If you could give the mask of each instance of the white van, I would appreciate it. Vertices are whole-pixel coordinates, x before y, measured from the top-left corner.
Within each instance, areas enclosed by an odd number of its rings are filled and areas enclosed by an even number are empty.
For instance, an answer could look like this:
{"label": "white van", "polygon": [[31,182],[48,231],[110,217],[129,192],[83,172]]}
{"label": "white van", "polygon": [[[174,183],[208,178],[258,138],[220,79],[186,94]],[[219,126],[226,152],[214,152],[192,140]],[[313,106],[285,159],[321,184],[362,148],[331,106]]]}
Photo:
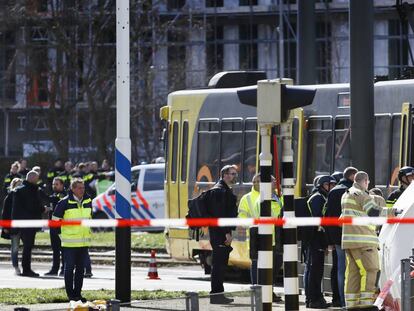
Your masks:
{"label": "white van", "polygon": [[[138,165],[131,168],[131,219],[147,219],[164,218],[165,216],[164,199],[164,176],[165,164],[163,163],[152,164]],[[115,183],[107,189],[107,190],[96,197],[92,202],[93,208],[94,218],[99,219],[116,218],[117,214],[115,207]]]}

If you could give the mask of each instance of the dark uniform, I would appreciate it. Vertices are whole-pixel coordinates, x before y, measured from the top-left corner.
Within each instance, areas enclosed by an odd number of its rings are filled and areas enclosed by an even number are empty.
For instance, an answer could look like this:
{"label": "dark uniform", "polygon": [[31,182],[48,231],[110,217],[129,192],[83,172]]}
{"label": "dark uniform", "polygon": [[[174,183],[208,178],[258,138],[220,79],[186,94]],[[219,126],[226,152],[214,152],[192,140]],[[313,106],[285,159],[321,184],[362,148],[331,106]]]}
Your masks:
{"label": "dark uniform", "polygon": [[[51,245],[53,253],[53,260],[52,267],[50,271],[45,274],[48,275],[57,275],[59,271],[60,260],[62,256],[62,265],[60,275],[64,276],[63,275],[64,271],[64,260],[61,248],[61,241],[59,236],[59,232],[60,232],[59,228],[50,228],[50,237]],[[52,219],[53,214],[59,201],[67,195],[63,192],[55,192],[49,196],[49,202],[51,209],[49,212],[49,219]]]}
{"label": "dark uniform", "polygon": [[[64,170],[62,167],[55,167],[53,168],[47,172],[47,182],[48,190],[52,189],[51,188],[52,183],[54,178],[59,176]],[[48,192],[51,193],[51,192],[52,191]]]}
{"label": "dark uniform", "polygon": [[[212,247],[212,261],[211,284],[211,293],[224,293],[223,278],[226,265],[227,267],[230,252],[232,251],[232,247],[224,244],[226,240],[226,234],[231,234],[231,230],[235,230],[235,227],[209,227],[210,243]],[[236,203],[237,199],[233,192],[223,180],[220,180],[209,193],[208,200],[207,213],[208,217],[217,218],[233,218],[237,217],[237,207]]]}
{"label": "dark uniform", "polygon": [[[386,201],[386,205],[389,209],[393,207],[395,203],[402,194],[407,186],[408,186],[407,181],[409,182],[408,177],[409,176],[413,177],[414,173],[414,168],[410,166],[405,166],[400,169],[398,175],[398,179],[400,182],[401,186],[390,194]],[[406,177],[406,181],[403,180],[403,177]]]}
{"label": "dark uniform", "polygon": [[[333,303],[335,307],[340,300],[341,305],[345,307],[344,288],[345,258],[344,250],[341,249],[342,233],[342,226],[328,226],[324,228],[329,245],[334,245],[335,249],[333,251],[333,261],[331,273],[331,285],[333,293]],[[325,217],[340,217],[342,212],[341,201],[342,195],[353,185],[353,181],[343,178],[339,182],[329,193],[327,199],[327,207],[325,213]]]}
{"label": "dark uniform", "polygon": [[[16,188],[13,199],[12,210],[12,219],[16,220],[23,219],[41,219],[44,208],[40,198],[38,186],[25,180],[22,185]],[[31,270],[31,254],[35,239],[35,235],[38,229],[34,228],[20,228],[19,230],[23,244],[22,266],[23,270],[22,275],[27,276],[37,276],[39,275]]]}
{"label": "dark uniform", "polygon": [[[326,303],[321,290],[321,287],[323,276],[325,251],[328,245],[323,227],[314,227],[308,238],[307,249],[306,264],[308,272],[307,285],[306,283],[307,293],[307,301],[310,308],[326,308],[330,305]],[[327,175],[319,178],[317,185],[317,191],[311,196],[307,202],[310,213],[312,217],[321,217],[325,214],[326,203],[328,192],[321,186],[325,183],[336,183],[335,179]]]}
{"label": "dark uniform", "polygon": [[11,181],[15,178],[20,178],[21,180],[22,176],[18,173],[14,174],[12,173],[10,173],[6,175],[3,182],[3,194],[5,197],[8,193],[8,189],[10,186]]}
{"label": "dark uniform", "polygon": [[66,171],[61,172],[58,177],[60,177],[62,180],[64,184],[65,189],[69,189],[70,185],[71,182],[73,177],[72,178],[72,173],[65,170]]}

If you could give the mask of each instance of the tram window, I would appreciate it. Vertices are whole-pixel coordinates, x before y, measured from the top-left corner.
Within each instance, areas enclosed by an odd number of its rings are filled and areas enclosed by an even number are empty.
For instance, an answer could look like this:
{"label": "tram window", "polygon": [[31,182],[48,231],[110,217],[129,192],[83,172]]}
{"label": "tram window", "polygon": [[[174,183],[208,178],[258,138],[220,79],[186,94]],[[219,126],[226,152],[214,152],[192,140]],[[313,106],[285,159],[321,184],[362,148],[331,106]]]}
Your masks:
{"label": "tram window", "polygon": [[391,117],[392,116],[388,115],[375,116],[375,185],[387,185],[390,171],[389,165],[390,163],[390,151],[389,153],[391,134]]}
{"label": "tram window", "polygon": [[344,118],[343,117],[335,119],[335,137],[334,142],[335,140],[334,149],[334,167],[333,171],[342,171],[350,165],[351,161],[350,138],[350,126],[349,117]]}
{"label": "tram window", "polygon": [[242,120],[230,120],[222,119],[221,142],[221,163],[220,168],[226,165],[230,165],[234,164],[239,168],[241,164],[242,140]]}
{"label": "tram window", "polygon": [[200,120],[199,123],[198,139],[197,160],[197,181],[206,182],[213,182],[218,180],[219,174],[219,146],[220,141],[219,130],[219,124],[218,120]]}
{"label": "tram window", "polygon": [[[299,155],[298,151],[299,141],[299,122],[298,118],[294,118],[292,125],[292,142],[293,154],[295,155]],[[293,162],[294,174],[294,178],[296,178],[297,170],[297,162],[302,160],[297,157],[295,157]],[[279,157],[279,161],[281,161],[280,156]],[[279,169],[281,166],[282,165],[279,165]],[[278,141],[279,145],[281,144]],[[279,155],[281,154],[280,152]]]}
{"label": "tram window", "polygon": [[332,142],[333,138],[332,131],[332,118],[323,118],[325,119],[310,118],[308,121],[308,135],[306,167],[306,184],[312,184],[314,177],[321,174],[329,174],[331,170],[332,154]]}
{"label": "tram window", "polygon": [[174,182],[176,181],[177,173],[177,162],[178,142],[178,122],[174,122],[173,125],[172,149],[171,168],[171,181]]}
{"label": "tram window", "polygon": [[391,144],[392,142],[391,159],[391,172],[390,185],[394,185],[397,186],[398,184],[398,180],[397,176],[399,168],[400,147],[401,115],[393,115],[392,120],[392,137]]}
{"label": "tram window", "polygon": [[184,120],[183,124],[182,133],[182,150],[181,154],[182,158],[181,169],[181,180],[182,182],[186,182],[187,178],[187,166],[188,146],[188,122]]}
{"label": "tram window", "polygon": [[256,172],[256,158],[257,136],[257,120],[249,119],[245,121],[244,144],[244,152],[243,175],[243,182],[251,182],[252,179]]}

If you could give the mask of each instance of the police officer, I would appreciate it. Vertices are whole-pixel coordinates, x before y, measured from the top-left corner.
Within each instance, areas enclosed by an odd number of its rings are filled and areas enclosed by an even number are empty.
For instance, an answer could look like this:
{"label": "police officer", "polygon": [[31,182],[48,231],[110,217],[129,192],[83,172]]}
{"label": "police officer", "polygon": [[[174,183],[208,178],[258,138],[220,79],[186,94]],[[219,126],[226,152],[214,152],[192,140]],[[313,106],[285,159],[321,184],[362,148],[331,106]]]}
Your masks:
{"label": "police officer", "polygon": [[[323,275],[325,250],[327,246],[326,236],[322,227],[314,227],[312,233],[312,235],[309,239],[306,264],[309,272],[307,288],[308,288],[308,295],[307,299],[309,308],[324,309],[328,308],[330,305],[325,300],[322,293],[321,287]],[[322,217],[325,211],[328,192],[336,185],[336,180],[332,177],[328,175],[321,175],[318,180],[316,186],[317,191],[309,198],[307,202],[310,213],[312,217]]]}
{"label": "police officer", "polygon": [[[65,287],[68,298],[71,300],[86,302],[86,299],[82,297],[81,292],[84,275],[85,263],[88,253],[88,248],[90,244],[91,232],[90,227],[76,226],[63,226],[61,229],[61,240],[65,265],[64,275],[65,281]],[[53,220],[92,219],[92,200],[85,192],[85,186],[82,179],[73,179],[70,186],[70,190],[68,195],[58,203],[52,217]]]}
{"label": "police officer", "polygon": [[[232,250],[231,244],[232,240],[232,230],[235,230],[235,227],[209,227],[209,231],[210,243],[212,247],[212,261],[211,284],[211,292],[210,303],[215,304],[229,304],[235,300],[224,296],[223,278],[225,268],[228,263],[229,255]],[[237,207],[236,203],[237,199],[233,193],[231,187],[237,182],[237,171],[235,166],[231,165],[225,165],[220,172],[221,178],[217,184],[209,191],[207,208],[206,213],[208,217],[215,218],[230,218],[237,217]]]}
{"label": "police officer", "polygon": [[400,182],[400,188],[397,189],[392,192],[389,196],[386,201],[387,207],[392,207],[404,191],[410,184],[414,179],[414,168],[410,166],[405,166],[399,170],[398,177],[398,178]]}
{"label": "police officer", "polygon": [[59,174],[59,176],[62,180],[64,183],[64,185],[65,189],[69,189],[72,178],[73,170],[73,164],[71,161],[67,161],[64,165],[64,171]]}
{"label": "police officer", "polygon": [[[328,244],[334,247],[332,252],[333,256],[333,261],[331,274],[331,286],[333,290],[333,298],[332,305],[345,307],[344,288],[345,272],[346,262],[345,251],[341,248],[342,232],[342,228],[337,226],[326,226],[325,230],[328,241]],[[346,167],[343,173],[343,178],[341,178],[337,184],[329,193],[327,199],[327,207],[325,213],[325,217],[340,217],[342,212],[341,203],[342,195],[353,185],[354,177],[358,170],[353,167]],[[337,277],[334,276],[335,270],[337,271]],[[336,281],[338,284],[332,284]]]}
{"label": "police officer", "polygon": [[[49,272],[45,273],[45,275],[57,275],[59,271],[60,261],[62,255],[62,264],[61,270],[59,275],[64,276],[64,260],[62,254],[61,247],[61,242],[59,236],[59,228],[50,228],[49,232],[50,234],[50,240],[53,253],[53,260],[52,267]],[[52,219],[53,214],[58,203],[58,202],[66,196],[64,189],[64,184],[63,180],[59,177],[55,177],[52,183],[52,187],[53,193],[49,197],[50,208],[49,211],[49,219]]]}
{"label": "police officer", "polygon": [[8,189],[10,186],[11,181],[15,178],[17,178],[21,179],[23,177],[18,173],[20,165],[19,162],[15,161],[11,166],[10,171],[5,177],[3,183],[3,195],[7,195],[8,193]]}
{"label": "police officer", "polygon": [[[379,310],[373,306],[376,288],[375,285],[377,274],[379,270],[378,239],[375,231],[375,227],[368,225],[353,225],[351,226],[343,226],[342,241],[342,249],[346,251],[347,264],[346,269],[345,298],[347,310],[353,309],[354,310]],[[369,178],[366,172],[360,171],[355,174],[353,186],[344,193],[341,203],[342,207],[342,216],[347,217],[377,217],[384,211],[368,193]]]}
{"label": "police officer", "polygon": [[49,188],[48,188],[50,191],[54,177],[60,176],[59,175],[60,173],[64,171],[63,164],[61,159],[57,159],[54,164],[54,167],[47,172],[47,184]]}

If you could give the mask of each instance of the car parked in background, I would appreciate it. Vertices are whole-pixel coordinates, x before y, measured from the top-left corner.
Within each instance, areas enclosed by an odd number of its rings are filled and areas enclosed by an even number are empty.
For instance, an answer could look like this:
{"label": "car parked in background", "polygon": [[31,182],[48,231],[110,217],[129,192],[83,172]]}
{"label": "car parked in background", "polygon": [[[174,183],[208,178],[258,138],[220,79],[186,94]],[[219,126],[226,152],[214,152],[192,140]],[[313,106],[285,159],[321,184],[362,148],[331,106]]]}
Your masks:
{"label": "car parked in background", "polygon": [[[131,219],[153,219],[165,217],[164,198],[164,177],[165,163],[158,163],[156,164],[150,164],[138,165],[131,168]],[[110,219],[119,218],[115,206],[115,198],[116,186],[114,182],[107,190],[96,197],[93,201],[93,213],[95,219]],[[144,230],[159,230],[163,228],[147,228]]]}

